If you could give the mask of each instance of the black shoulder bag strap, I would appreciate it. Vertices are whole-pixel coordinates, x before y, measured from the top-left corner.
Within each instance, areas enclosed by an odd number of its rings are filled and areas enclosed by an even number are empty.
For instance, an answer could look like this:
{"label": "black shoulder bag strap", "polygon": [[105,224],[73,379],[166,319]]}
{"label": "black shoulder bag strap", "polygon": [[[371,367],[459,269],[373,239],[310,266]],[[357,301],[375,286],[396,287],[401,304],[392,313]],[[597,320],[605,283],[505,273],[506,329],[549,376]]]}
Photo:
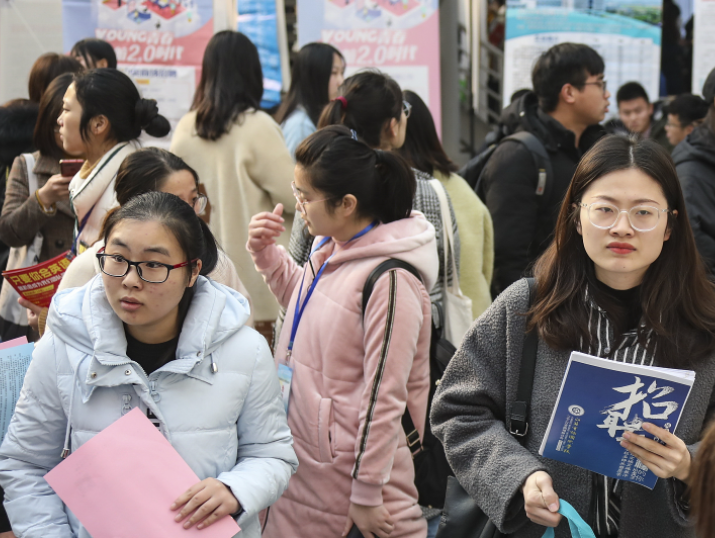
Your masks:
{"label": "black shoulder bag strap", "polygon": [[502,140],[514,140],[524,145],[532,155],[537,172],[537,182],[535,194],[540,197],[539,200],[543,200],[547,198],[545,195],[550,182],[553,182],[553,173],[550,158],[546,149],[541,141],[533,134],[527,131],[520,131],[505,138]]}
{"label": "black shoulder bag strap", "polygon": [[[517,437],[523,437],[527,434],[529,429],[528,416],[532,393],[538,342],[538,335],[536,330],[531,330],[525,334],[523,345],[521,365],[517,389],[516,400],[512,403],[509,416],[509,430],[511,434]],[[531,307],[534,299],[536,288],[536,283],[534,278],[528,278],[529,290],[529,307]]]}
{"label": "black shoulder bag strap", "polygon": [[370,297],[377,281],[382,274],[393,269],[401,268],[406,270],[412,274],[422,283],[422,279],[416,268],[407,262],[396,259],[388,259],[374,269],[369,276],[363,288],[362,309],[363,317]]}
{"label": "black shoulder bag strap", "polygon": [[[391,270],[399,268],[405,269],[416,277],[422,283],[422,279],[416,268],[410,264],[401,260],[395,259],[388,259],[375,268],[369,276],[363,288],[362,309],[363,317],[370,297],[377,281],[382,274]],[[409,447],[413,454],[421,450],[421,445],[419,435],[413,422],[408,409],[406,408],[402,418],[402,425],[407,437],[407,442]]]}

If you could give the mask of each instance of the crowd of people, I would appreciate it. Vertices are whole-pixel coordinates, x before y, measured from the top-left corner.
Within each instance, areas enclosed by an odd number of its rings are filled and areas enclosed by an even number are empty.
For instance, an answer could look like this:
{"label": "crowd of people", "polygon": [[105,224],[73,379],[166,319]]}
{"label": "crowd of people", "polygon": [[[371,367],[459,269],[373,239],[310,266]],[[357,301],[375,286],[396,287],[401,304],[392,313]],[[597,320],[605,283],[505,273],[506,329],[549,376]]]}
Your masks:
{"label": "crowd of people", "polygon": [[[715,400],[715,72],[707,78],[701,97],[686,93],[654,104],[640,84],[630,81],[615,92],[619,118],[606,121],[610,95],[602,57],[586,44],[556,44],[536,60],[531,89],[516,94],[479,155],[460,171],[442,147],[430,110],[420,96],[379,70],[364,70],[345,78],[346,57],[330,44],[310,43],[296,54],[289,91],[273,116],[260,108],[264,78],[256,45],[238,31],[214,34],[206,48],[193,105],[173,131],[154,100],[145,99],[118,66],[112,46],[98,39],[82,40],[67,56],[49,53],[36,60],[29,79],[29,97],[0,106],[0,167],[4,198],[0,220],[3,266],[17,269],[65,255],[71,260],[49,308],[37,307],[4,282],[0,295],[0,339],[24,336],[37,343],[11,423],[0,447],[0,483],[4,497],[0,538],[86,537],[90,534],[42,476],[135,407],[160,430],[200,479],[171,505],[177,526],[202,529],[225,517],[234,517],[247,537],[439,537],[448,475],[453,475],[499,531],[519,538],[537,537],[553,526],[559,538],[570,536],[558,507],[566,499],[599,537],[711,537],[715,531],[715,427],[708,430]],[[645,422],[642,430],[662,441],[627,432],[621,445],[660,479],[652,490],[538,455],[572,351],[613,361],[695,371],[695,382],[675,432]],[[525,334],[538,337],[529,417],[521,440],[515,439],[510,404],[517,389]],[[171,133],[170,150],[141,146],[139,136],[163,137]]]}

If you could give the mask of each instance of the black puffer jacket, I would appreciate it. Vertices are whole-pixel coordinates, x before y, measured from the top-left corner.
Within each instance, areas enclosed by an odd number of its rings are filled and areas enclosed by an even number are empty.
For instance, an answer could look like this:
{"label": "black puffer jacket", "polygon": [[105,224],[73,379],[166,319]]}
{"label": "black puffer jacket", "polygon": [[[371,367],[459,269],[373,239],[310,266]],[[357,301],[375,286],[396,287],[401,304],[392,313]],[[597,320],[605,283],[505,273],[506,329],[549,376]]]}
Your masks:
{"label": "black puffer jacket", "polygon": [[698,249],[711,273],[715,273],[715,134],[705,125],[700,125],[683,141],[675,149],[672,155],[684,194],[689,219],[695,238]]}
{"label": "black puffer jacket", "polygon": [[514,141],[504,141],[497,148],[487,163],[482,181],[487,205],[493,219],[495,239],[495,264],[492,291],[495,296],[523,276],[532,264],[551,242],[560,206],[582,154],[590,148],[605,132],[600,125],[591,126],[582,135],[578,149],[575,145],[575,135],[539,109],[536,94],[529,92],[505,109],[499,123],[508,126],[510,131],[515,132],[525,130],[532,133],[542,142],[550,157],[553,174],[548,180],[545,193],[541,196],[536,195],[538,172],[532,155],[524,145]]}

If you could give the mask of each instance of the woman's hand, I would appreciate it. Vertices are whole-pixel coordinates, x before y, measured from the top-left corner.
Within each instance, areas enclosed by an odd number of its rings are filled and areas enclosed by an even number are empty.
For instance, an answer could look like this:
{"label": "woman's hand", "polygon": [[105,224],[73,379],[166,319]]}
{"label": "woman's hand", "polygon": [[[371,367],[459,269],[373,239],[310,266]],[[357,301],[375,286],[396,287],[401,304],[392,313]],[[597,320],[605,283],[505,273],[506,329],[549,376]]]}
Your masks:
{"label": "woman's hand", "polygon": [[[18,304],[27,309],[27,315],[28,325],[34,330],[39,332],[39,316],[44,308],[38,306],[24,298],[20,297],[17,300]],[[2,538],[1,534],[0,538]]]}
{"label": "woman's hand", "polygon": [[637,458],[657,476],[661,478],[669,478],[674,477],[687,483],[691,465],[691,456],[684,442],[672,433],[651,423],[643,423],[643,429],[663,441],[665,446],[658,442],[631,432],[627,432],[622,435],[626,440],[622,441],[621,445]]}
{"label": "woman's hand", "polygon": [[525,504],[525,510],[528,518],[536,524],[548,527],[556,527],[561,520],[562,515],[558,513],[559,505],[559,496],[554,492],[552,479],[549,474],[543,471],[537,471],[529,476],[522,488]]}
{"label": "woman's hand", "polygon": [[365,538],[371,538],[373,534],[379,538],[388,538],[394,529],[394,524],[390,515],[384,505],[374,506],[365,506],[351,503],[349,509],[348,516],[342,536],[346,536],[354,524],[356,525]]}
{"label": "woman's hand", "polygon": [[259,252],[268,246],[275,243],[277,238],[285,229],[282,224],[285,220],[281,217],[283,210],[283,204],[277,204],[272,213],[264,212],[254,215],[249,224],[249,236],[247,246],[248,251],[256,253]]}
{"label": "woman's hand", "polygon": [[237,513],[240,508],[239,502],[226,485],[214,478],[208,478],[196,484],[179,497],[171,506],[171,511],[182,509],[175,518],[175,522],[181,522],[192,513],[190,518],[182,525],[186,530],[198,522],[197,529],[204,529],[227,515]]}
{"label": "woman's hand", "polygon": [[38,194],[43,206],[47,209],[57,202],[69,200],[69,184],[72,178],[73,177],[64,177],[59,174],[57,174],[50,177],[43,187],[38,190]]}

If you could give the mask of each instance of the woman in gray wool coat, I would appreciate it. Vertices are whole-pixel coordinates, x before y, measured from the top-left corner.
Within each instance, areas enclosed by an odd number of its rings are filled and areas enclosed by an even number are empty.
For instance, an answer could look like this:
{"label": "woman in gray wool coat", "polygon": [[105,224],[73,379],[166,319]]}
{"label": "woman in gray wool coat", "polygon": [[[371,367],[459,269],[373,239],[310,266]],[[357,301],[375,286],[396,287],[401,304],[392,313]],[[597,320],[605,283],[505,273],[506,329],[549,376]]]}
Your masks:
{"label": "woman in gray wool coat", "polygon": [[[447,369],[434,400],[431,417],[434,432],[443,443],[449,461],[459,481],[500,530],[517,538],[539,538],[547,527],[556,527],[556,538],[570,536],[568,526],[557,512],[560,498],[569,501],[600,537],[643,538],[696,536],[689,522],[688,484],[692,459],[715,404],[715,285],[709,282],[695,245],[677,175],[668,153],[651,141],[636,142],[616,136],[603,138],[582,159],[560,210],[554,241],[535,266],[536,292],[530,309],[528,282],[520,280],[505,291],[471,329]],[[645,422],[643,429],[665,441],[664,446],[630,431],[621,444],[660,478],[652,491],[634,483],[620,481],[538,455],[570,356],[574,350],[620,362],[694,370],[697,377],[674,434]],[[509,432],[508,405],[515,399],[526,326],[537,329],[539,337],[528,430],[523,447]]]}

